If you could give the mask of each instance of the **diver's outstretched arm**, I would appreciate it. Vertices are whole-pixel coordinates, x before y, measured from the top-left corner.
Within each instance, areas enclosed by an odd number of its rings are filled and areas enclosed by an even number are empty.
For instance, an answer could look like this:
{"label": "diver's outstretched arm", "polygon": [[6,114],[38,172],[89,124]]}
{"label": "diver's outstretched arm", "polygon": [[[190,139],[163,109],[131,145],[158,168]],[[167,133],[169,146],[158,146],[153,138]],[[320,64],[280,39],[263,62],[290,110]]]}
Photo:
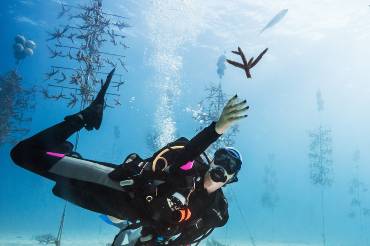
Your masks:
{"label": "diver's outstretched arm", "polygon": [[[217,122],[212,122],[209,126],[205,128],[194,137],[188,142],[183,150],[178,155],[177,159],[177,163],[179,163],[179,166],[193,160],[197,157],[203,152],[225,132],[231,125],[237,121],[246,117],[247,116],[245,113],[249,108],[249,106],[246,106],[246,100],[239,102],[237,100],[237,95],[236,95],[230,99],[225,106]],[[177,169],[174,166],[173,169]]]}
{"label": "diver's outstretched arm", "polygon": [[215,129],[216,122],[212,122],[212,123],[201,131],[189,141],[181,151],[177,154],[175,163],[178,163],[175,165],[171,165],[170,171],[174,171],[178,169],[178,168],[184,164],[189,161],[192,161],[202,154],[213,142],[217,141],[217,140],[221,135],[216,132]]}
{"label": "diver's outstretched arm", "polygon": [[249,108],[249,106],[247,106],[247,101],[245,100],[241,102],[236,101],[238,98],[236,94],[235,96],[230,99],[224,108],[221,115],[220,115],[219,119],[216,123],[215,127],[215,131],[219,134],[223,134],[229,127],[237,121],[246,117],[247,117],[246,112]]}

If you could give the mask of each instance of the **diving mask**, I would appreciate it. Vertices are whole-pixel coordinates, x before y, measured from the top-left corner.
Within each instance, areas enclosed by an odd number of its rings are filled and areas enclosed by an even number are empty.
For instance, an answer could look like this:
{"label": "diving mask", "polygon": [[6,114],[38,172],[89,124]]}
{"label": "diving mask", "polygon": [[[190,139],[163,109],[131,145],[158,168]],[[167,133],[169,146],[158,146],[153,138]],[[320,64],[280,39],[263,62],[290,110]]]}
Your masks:
{"label": "diving mask", "polygon": [[222,148],[217,150],[214,155],[214,159],[209,171],[211,179],[216,182],[221,182],[226,183],[236,182],[237,180],[236,174],[240,171],[242,162],[241,157],[238,151],[232,148],[228,147],[226,148]]}

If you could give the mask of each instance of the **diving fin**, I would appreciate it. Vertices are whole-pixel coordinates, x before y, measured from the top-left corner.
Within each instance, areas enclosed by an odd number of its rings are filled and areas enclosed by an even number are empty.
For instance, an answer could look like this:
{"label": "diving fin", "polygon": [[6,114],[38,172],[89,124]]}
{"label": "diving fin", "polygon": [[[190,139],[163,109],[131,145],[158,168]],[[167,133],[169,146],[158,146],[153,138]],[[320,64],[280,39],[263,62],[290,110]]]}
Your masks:
{"label": "diving fin", "polygon": [[102,122],[105,100],[105,96],[108,88],[110,84],[112,78],[115,71],[115,67],[108,75],[105,82],[102,86],[96,97],[90,105],[79,113],[65,117],[66,121],[77,118],[83,119],[82,120],[85,128],[90,131],[94,128],[97,130],[100,128]]}

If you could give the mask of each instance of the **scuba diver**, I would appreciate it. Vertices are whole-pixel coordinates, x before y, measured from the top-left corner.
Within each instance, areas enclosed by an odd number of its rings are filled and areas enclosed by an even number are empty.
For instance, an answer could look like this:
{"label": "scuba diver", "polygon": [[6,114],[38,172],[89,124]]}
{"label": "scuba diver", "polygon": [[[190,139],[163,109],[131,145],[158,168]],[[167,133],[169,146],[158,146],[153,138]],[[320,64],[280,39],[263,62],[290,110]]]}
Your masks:
{"label": "scuba diver", "polygon": [[78,206],[108,216],[115,224],[127,220],[129,225],[121,230],[130,230],[141,228],[141,233],[135,245],[188,245],[199,242],[210,234],[214,228],[221,227],[228,222],[228,205],[221,188],[226,185],[237,181],[237,175],[241,168],[242,162],[241,154],[235,149],[230,147],[221,148],[216,151],[212,160],[203,152],[214,142],[235,122],[246,117],[246,112],[249,108],[245,100],[240,102],[236,94],[228,101],[217,121],[210,124],[190,140],[183,137],[173,142],[168,144],[148,158],[143,159],[136,153],[130,154],[121,165],[85,159],[79,154],[73,151],[73,144],[67,141],[70,136],[83,128],[88,130],[99,129],[102,123],[105,99],[104,98],[115,70],[114,68],[109,74],[105,82],[96,97],[88,107],[78,113],[65,117],[63,121],[40,132],[35,135],[20,142],[11,150],[11,158],[19,166],[53,181],[55,185],[52,190],[53,194]]}

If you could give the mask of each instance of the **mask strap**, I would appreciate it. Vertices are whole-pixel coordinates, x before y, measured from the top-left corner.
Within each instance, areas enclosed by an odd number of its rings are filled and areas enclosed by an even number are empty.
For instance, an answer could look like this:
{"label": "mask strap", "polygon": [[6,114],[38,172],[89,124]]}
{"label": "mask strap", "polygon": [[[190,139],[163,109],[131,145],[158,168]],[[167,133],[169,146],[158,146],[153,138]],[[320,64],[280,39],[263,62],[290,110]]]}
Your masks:
{"label": "mask strap", "polygon": [[233,182],[238,182],[238,178],[237,178],[236,174],[225,184],[235,183]]}

